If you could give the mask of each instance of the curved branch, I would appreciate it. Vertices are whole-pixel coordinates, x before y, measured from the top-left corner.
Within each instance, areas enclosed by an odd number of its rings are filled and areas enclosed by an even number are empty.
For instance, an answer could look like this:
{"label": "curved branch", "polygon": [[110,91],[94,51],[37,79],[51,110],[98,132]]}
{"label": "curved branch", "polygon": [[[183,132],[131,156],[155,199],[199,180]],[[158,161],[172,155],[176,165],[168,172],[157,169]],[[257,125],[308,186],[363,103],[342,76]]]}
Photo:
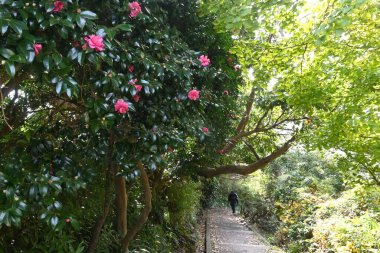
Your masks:
{"label": "curved branch", "polygon": [[267,156],[262,158],[251,164],[245,165],[226,165],[220,166],[216,168],[208,168],[206,169],[202,168],[198,171],[198,175],[208,178],[216,176],[223,174],[236,174],[247,175],[252,173],[264,167],[274,160],[287,152],[291,146],[292,142],[296,141],[294,135],[291,139],[286,142],[279,148]]}
{"label": "curved branch", "polygon": [[130,228],[122,241],[122,249],[126,251],[127,251],[129,244],[135,236],[137,233],[143,226],[147,220],[150,212],[152,208],[151,202],[152,198],[152,196],[150,188],[149,179],[147,174],[142,163],[138,161],[137,166],[137,167],[140,171],[141,175],[141,182],[143,186],[144,190],[144,207],[137,221],[131,229]]}

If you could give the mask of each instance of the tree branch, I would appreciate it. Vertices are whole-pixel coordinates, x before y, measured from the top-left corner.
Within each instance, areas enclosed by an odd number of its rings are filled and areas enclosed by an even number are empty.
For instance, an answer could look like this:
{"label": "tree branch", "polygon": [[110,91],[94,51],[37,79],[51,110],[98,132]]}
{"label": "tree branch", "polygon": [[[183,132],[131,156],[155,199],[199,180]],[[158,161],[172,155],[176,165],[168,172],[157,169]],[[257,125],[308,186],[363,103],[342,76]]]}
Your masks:
{"label": "tree branch", "polygon": [[261,159],[260,158],[257,153],[253,146],[245,140],[243,140],[244,143],[248,148],[254,155],[257,160]]}
{"label": "tree branch", "polygon": [[295,141],[294,135],[291,139],[286,142],[279,148],[273,152],[269,155],[260,159],[253,163],[248,165],[225,165],[215,168],[202,168],[198,171],[198,175],[208,178],[217,176],[223,174],[236,174],[247,175],[252,173],[264,167],[274,160],[287,152],[291,146],[291,143]]}
{"label": "tree branch", "polygon": [[246,109],[242,118],[236,130],[238,132],[236,133],[240,133],[242,131],[243,131],[249,120],[249,116],[251,112],[254,99],[255,95],[255,87],[252,87],[251,90],[246,106]]}
{"label": "tree branch", "polygon": [[147,220],[150,212],[152,208],[151,202],[152,198],[152,196],[150,188],[149,179],[147,174],[142,163],[138,161],[137,166],[137,167],[140,171],[141,175],[141,182],[143,186],[144,190],[144,207],[137,221],[131,229],[130,228],[122,241],[122,249],[126,251],[128,250],[129,243],[130,243],[137,233],[143,226]]}

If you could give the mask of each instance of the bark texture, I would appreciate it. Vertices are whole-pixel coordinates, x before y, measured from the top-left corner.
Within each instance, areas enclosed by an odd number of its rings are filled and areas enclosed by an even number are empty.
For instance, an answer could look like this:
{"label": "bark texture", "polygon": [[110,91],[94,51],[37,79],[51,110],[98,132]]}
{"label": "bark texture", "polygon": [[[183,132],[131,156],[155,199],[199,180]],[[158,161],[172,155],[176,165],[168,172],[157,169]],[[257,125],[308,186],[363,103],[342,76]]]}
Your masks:
{"label": "bark texture", "polygon": [[139,217],[133,227],[128,230],[126,235],[125,236],[122,241],[122,249],[127,252],[129,245],[129,244],[133,239],[137,233],[143,226],[147,220],[150,212],[152,208],[151,202],[152,198],[151,192],[148,175],[147,174],[142,163],[138,161],[137,166],[141,174],[141,181],[144,191],[144,197],[143,201],[144,203],[144,207]]}
{"label": "bark texture", "polygon": [[122,238],[124,238],[127,232],[127,213],[128,197],[126,187],[126,182],[125,178],[121,176],[117,176],[115,179],[116,202],[117,227],[117,231],[118,230]]}

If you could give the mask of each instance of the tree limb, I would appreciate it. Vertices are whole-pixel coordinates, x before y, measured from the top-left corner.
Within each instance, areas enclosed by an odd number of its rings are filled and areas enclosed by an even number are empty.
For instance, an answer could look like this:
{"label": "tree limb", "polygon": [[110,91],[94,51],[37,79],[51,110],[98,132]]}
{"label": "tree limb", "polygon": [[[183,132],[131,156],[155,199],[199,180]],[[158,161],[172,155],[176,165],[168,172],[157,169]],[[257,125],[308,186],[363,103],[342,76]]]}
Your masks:
{"label": "tree limb", "polygon": [[257,153],[253,146],[245,140],[243,139],[244,144],[248,147],[248,148],[254,155],[257,160],[261,159],[260,158]]}
{"label": "tree limb", "polygon": [[291,146],[291,143],[295,141],[294,135],[291,139],[286,142],[279,148],[267,156],[262,158],[251,164],[245,165],[225,165],[215,168],[202,168],[198,171],[198,175],[208,178],[216,176],[223,174],[236,174],[247,175],[252,173],[264,167],[274,160],[287,152]]}
{"label": "tree limb", "polygon": [[249,120],[249,116],[251,112],[254,99],[255,95],[255,87],[252,87],[251,90],[246,106],[246,109],[242,118],[236,130],[237,133],[239,133],[242,131],[243,131]]}
{"label": "tree limb", "polygon": [[150,212],[152,208],[151,202],[152,198],[152,196],[150,188],[149,179],[147,174],[142,163],[138,161],[137,166],[137,167],[140,171],[141,175],[141,182],[143,186],[144,190],[144,207],[138,219],[132,228],[128,230],[126,235],[125,236],[122,241],[122,249],[127,252],[129,244],[130,243],[137,233],[143,226],[147,220]]}

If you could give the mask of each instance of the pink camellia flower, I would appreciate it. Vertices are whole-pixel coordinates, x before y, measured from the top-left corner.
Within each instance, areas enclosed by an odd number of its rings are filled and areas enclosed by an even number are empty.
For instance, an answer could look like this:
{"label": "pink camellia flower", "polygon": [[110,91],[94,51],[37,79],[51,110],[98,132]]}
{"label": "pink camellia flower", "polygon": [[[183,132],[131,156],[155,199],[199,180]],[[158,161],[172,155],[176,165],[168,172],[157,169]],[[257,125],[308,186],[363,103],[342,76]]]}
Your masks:
{"label": "pink camellia flower", "polygon": [[129,82],[130,85],[135,85],[135,83],[139,80],[137,79],[131,79]]}
{"label": "pink camellia flower", "polygon": [[204,133],[208,133],[209,131],[210,130],[206,127],[203,127],[202,130]]}
{"label": "pink camellia flower", "polygon": [[101,36],[94,35],[90,35],[84,38],[90,48],[95,49],[95,51],[102,51],[104,50],[104,46],[103,39]]}
{"label": "pink camellia flower", "polygon": [[142,85],[134,85],[135,88],[139,93],[142,89]]}
{"label": "pink camellia flower", "polygon": [[52,12],[61,12],[61,10],[62,10],[64,6],[63,2],[59,1],[55,1],[54,4],[54,10],[53,8]]}
{"label": "pink camellia flower", "polygon": [[233,60],[230,56],[227,60],[228,63],[232,63]]}
{"label": "pink camellia flower", "polygon": [[188,98],[191,100],[195,100],[199,99],[200,93],[200,92],[196,90],[192,90],[188,92]]}
{"label": "pink camellia flower", "polygon": [[135,102],[137,103],[139,101],[140,97],[139,95],[135,95],[132,97]]}
{"label": "pink camellia flower", "polygon": [[130,73],[134,72],[135,67],[134,66],[132,63],[130,66],[129,64],[128,70]]}
{"label": "pink camellia flower", "polygon": [[35,56],[37,56],[42,48],[42,45],[37,43],[36,42],[33,46],[35,54]]}
{"label": "pink camellia flower", "polygon": [[118,99],[114,106],[115,107],[115,111],[116,111],[121,114],[125,114],[128,110],[128,103],[127,103],[122,99]]}
{"label": "pink camellia flower", "polygon": [[199,58],[199,62],[200,61],[202,66],[207,66],[211,63],[210,59],[206,56],[205,55],[201,55]]}
{"label": "pink camellia flower", "polygon": [[70,223],[72,221],[68,218],[66,219],[65,220],[66,223]]}
{"label": "pink camellia flower", "polygon": [[225,95],[229,95],[229,91],[228,90],[224,90],[223,94]]}
{"label": "pink camellia flower", "polygon": [[130,12],[130,17],[136,17],[141,11],[141,7],[139,3],[135,1],[135,2],[130,3],[128,4]]}

